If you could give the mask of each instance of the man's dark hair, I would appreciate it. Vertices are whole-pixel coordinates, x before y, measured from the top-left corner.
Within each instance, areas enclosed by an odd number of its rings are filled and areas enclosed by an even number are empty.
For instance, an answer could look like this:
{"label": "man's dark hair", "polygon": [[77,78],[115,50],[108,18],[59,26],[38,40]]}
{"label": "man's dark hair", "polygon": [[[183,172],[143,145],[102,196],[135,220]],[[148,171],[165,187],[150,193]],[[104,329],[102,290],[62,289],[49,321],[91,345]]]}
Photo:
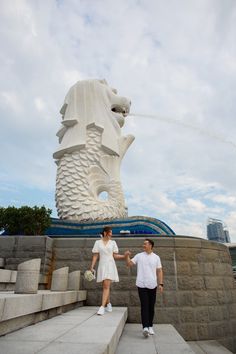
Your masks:
{"label": "man's dark hair", "polygon": [[154,246],[154,241],[150,239],[146,238],[145,241],[148,241],[151,245],[153,249]]}
{"label": "man's dark hair", "polygon": [[108,227],[104,227],[102,233],[101,233],[104,238],[104,234],[105,232],[108,233],[110,231],[112,231],[112,228],[107,226]]}

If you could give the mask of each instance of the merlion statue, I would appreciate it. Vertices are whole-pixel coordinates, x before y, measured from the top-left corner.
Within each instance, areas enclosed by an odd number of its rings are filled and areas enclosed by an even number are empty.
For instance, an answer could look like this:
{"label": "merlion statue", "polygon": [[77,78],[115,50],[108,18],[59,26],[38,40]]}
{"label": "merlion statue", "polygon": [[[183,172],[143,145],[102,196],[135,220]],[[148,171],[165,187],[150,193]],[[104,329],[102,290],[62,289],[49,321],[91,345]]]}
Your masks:
{"label": "merlion statue", "polygon": [[[127,98],[117,95],[116,90],[109,87],[105,80],[86,80],[77,82],[68,92],[60,112],[62,116],[62,123],[57,135],[59,139],[59,147],[53,156],[57,164],[56,193],[56,203],[58,214],[61,219],[84,221],[89,220],[100,220],[127,217],[124,197],[120,180],[120,167],[121,161],[131,143],[135,140],[133,135],[121,136],[121,129],[124,124],[125,119],[130,109],[130,102]],[[102,192],[107,192],[107,199],[103,200],[99,197]]]}

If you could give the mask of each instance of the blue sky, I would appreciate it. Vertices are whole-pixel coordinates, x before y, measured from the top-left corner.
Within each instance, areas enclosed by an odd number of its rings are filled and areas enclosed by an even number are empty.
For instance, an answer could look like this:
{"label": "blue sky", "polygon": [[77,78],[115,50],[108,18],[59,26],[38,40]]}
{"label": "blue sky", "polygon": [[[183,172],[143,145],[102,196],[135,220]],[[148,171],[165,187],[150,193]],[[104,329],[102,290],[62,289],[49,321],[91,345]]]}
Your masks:
{"label": "blue sky", "polygon": [[59,111],[69,87],[79,80],[93,78],[104,78],[123,95],[132,99],[132,113],[153,115],[154,117],[129,116],[123,132],[134,134],[136,139],[128,151],[122,165],[122,182],[130,215],[148,215],[165,221],[177,234],[206,237],[206,222],[208,217],[220,218],[227,224],[232,241],[236,243],[236,121],[236,4],[234,0],[129,1],[87,0],[48,1],[2,0],[0,4],[1,44],[0,116],[1,121],[0,138],[0,205],[45,205],[54,210],[52,215],[56,216],[54,197],[56,168],[52,156],[57,144],[56,133],[60,123]]}

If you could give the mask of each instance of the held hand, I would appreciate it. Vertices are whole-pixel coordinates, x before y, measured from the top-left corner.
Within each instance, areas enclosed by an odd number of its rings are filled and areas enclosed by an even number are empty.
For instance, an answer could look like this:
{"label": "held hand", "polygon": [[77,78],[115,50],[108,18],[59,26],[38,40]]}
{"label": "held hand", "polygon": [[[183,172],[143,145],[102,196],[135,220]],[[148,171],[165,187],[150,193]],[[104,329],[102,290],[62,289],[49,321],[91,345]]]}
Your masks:
{"label": "held hand", "polygon": [[126,259],[131,256],[131,252],[128,250],[124,252],[125,259]]}

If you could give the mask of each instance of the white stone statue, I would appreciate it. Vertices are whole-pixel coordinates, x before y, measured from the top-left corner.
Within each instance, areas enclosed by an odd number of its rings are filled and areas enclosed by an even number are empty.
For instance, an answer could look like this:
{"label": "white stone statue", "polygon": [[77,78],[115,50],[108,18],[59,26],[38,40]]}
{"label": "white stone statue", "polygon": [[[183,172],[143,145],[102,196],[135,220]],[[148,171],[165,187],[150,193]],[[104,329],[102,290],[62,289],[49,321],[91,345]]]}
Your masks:
{"label": "white stone statue", "polygon": [[[57,164],[56,193],[56,203],[58,214],[61,219],[84,221],[89,220],[100,220],[126,217],[127,213],[120,178],[120,166],[123,156],[134,139],[133,135],[121,136],[121,128],[130,109],[130,102],[127,98],[119,96],[116,91],[108,86],[105,80],[86,80],[78,82],[70,88],[60,112],[62,116],[62,124],[57,134],[59,141],[59,147],[53,156]],[[105,200],[99,197],[102,192],[108,192]]]}

